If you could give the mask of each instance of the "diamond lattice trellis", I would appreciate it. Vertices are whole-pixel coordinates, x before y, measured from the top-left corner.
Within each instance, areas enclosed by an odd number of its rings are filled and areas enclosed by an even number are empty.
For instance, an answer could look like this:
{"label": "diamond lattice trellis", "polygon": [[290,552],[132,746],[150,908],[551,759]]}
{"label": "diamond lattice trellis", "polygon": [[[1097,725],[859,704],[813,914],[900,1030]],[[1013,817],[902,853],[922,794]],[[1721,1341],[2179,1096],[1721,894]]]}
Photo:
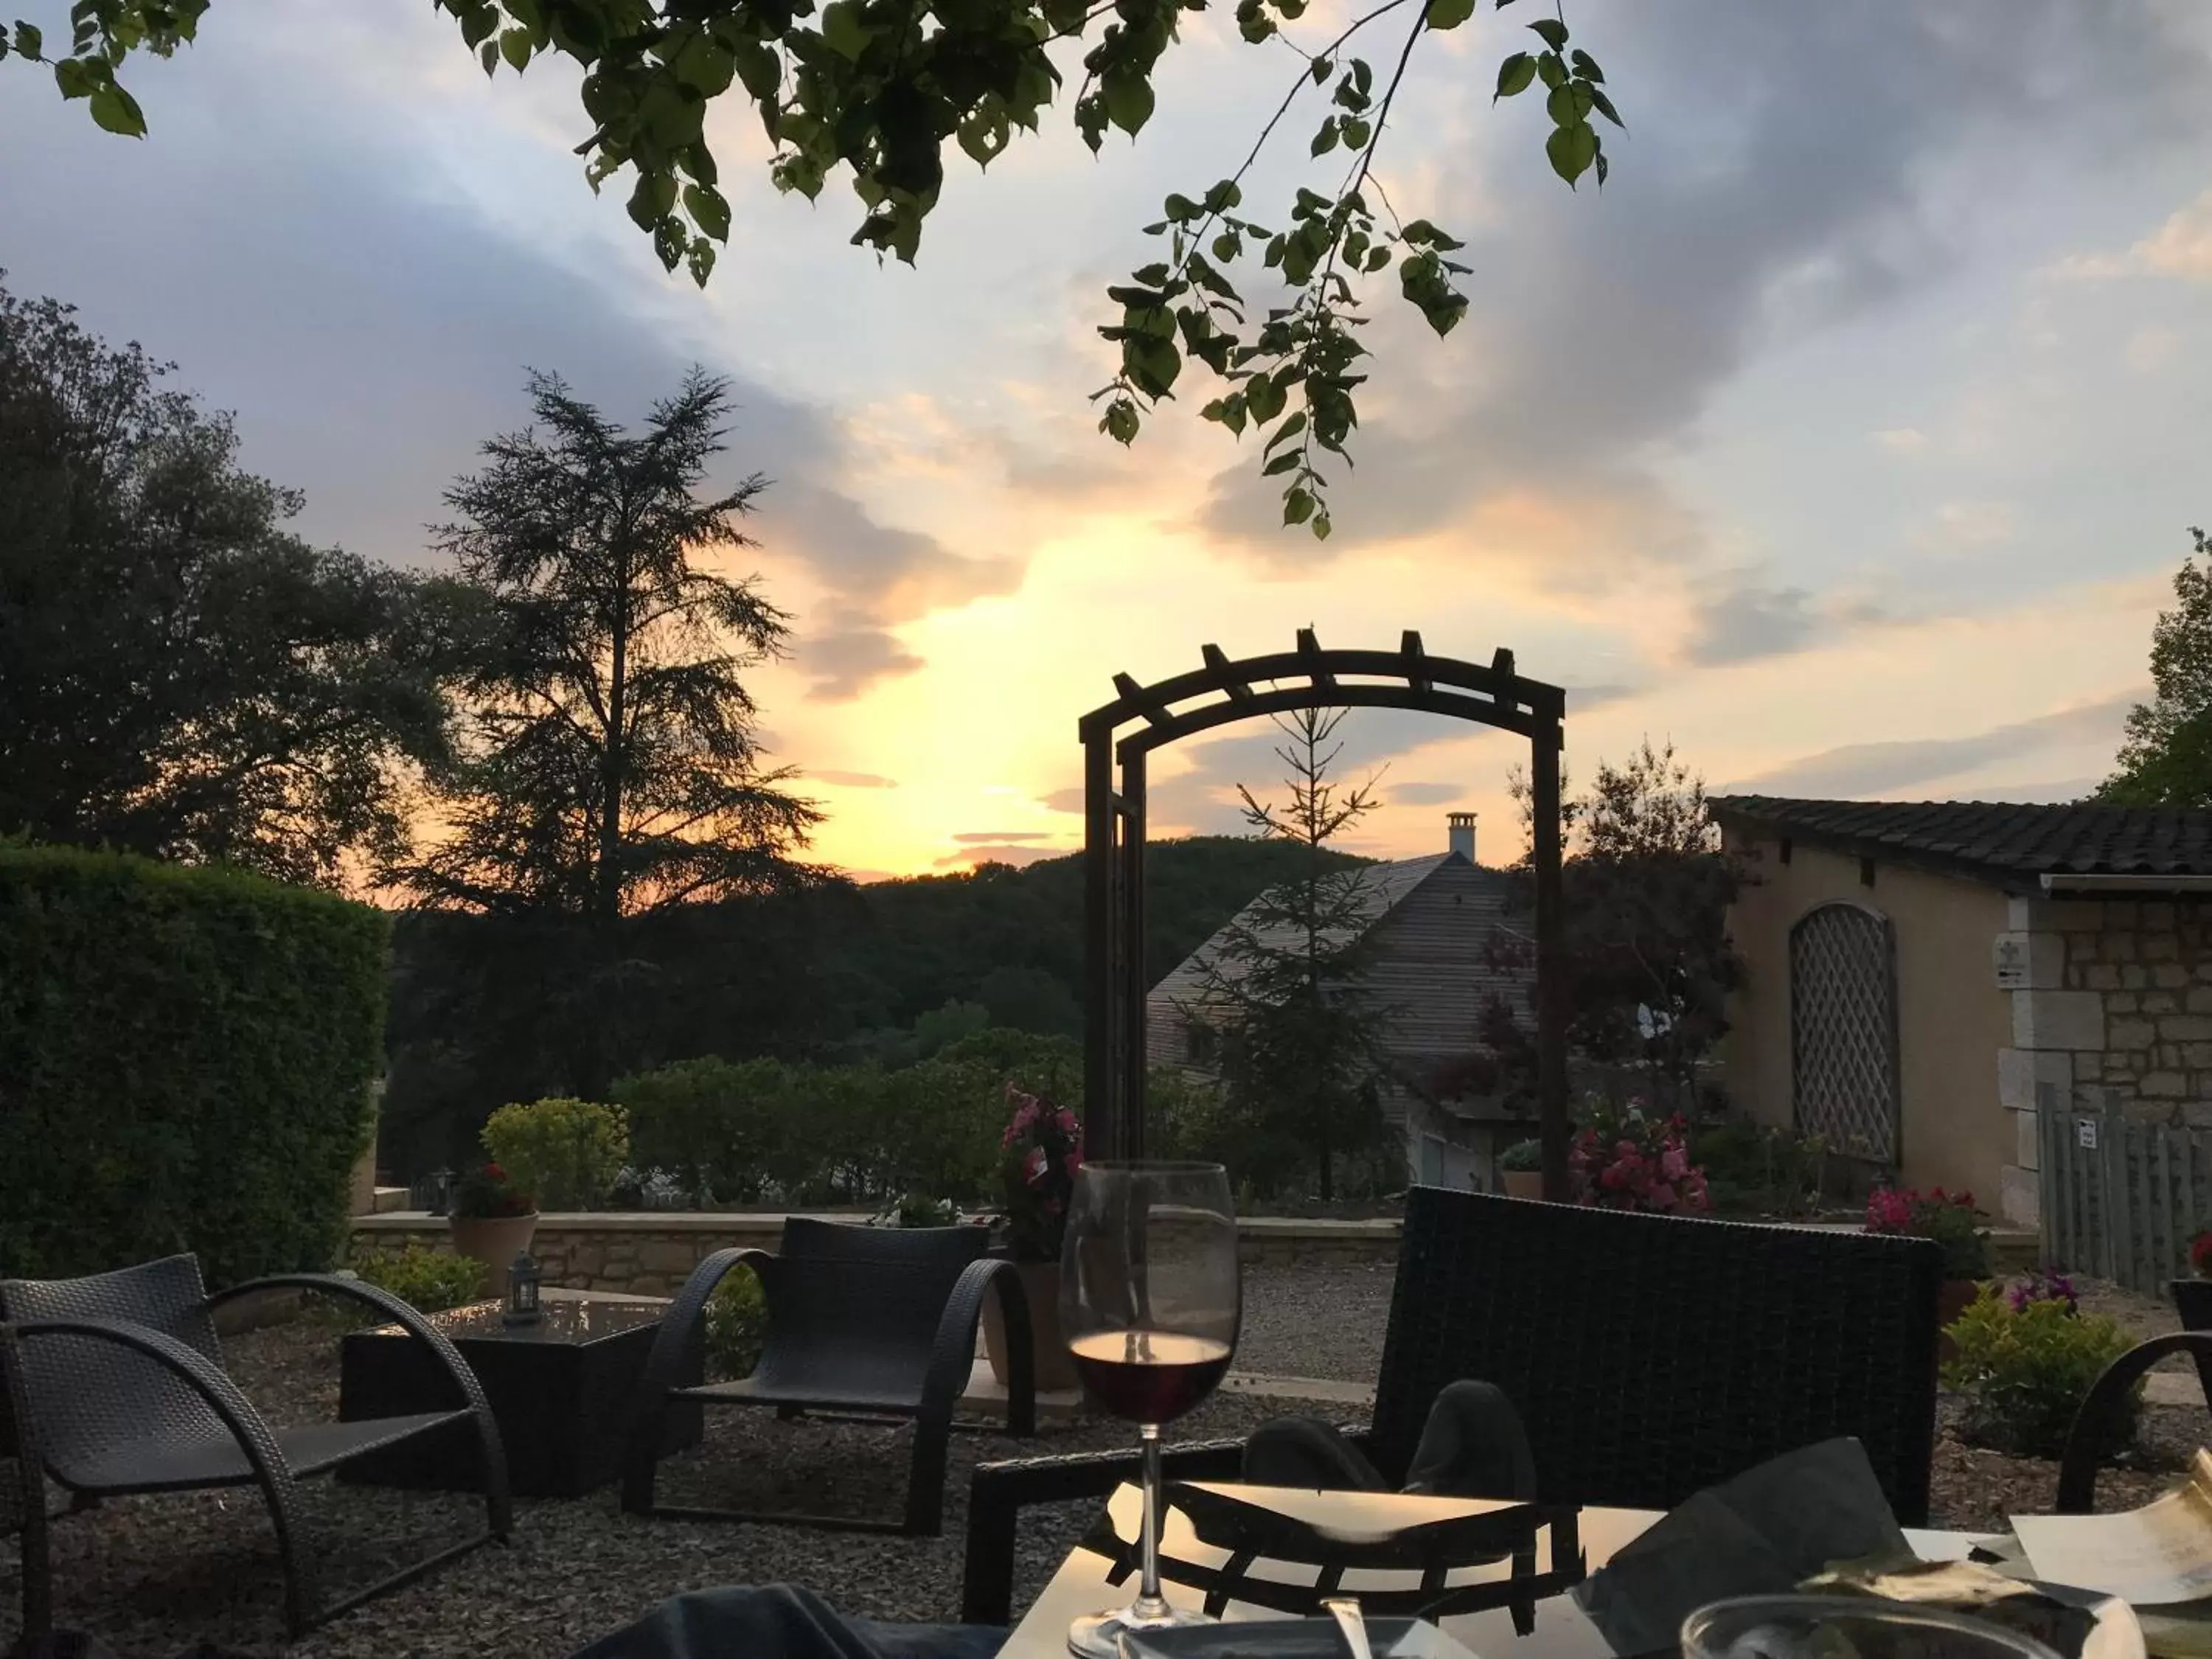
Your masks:
{"label": "diamond lattice trellis", "polygon": [[1800,922],[1791,935],[1790,963],[1796,1115],[1800,1133],[1820,1136],[1832,1151],[1894,1167],[1897,1159],[1898,1118],[1894,964],[1888,923],[1883,917],[1850,904],[1832,904],[1816,910]]}

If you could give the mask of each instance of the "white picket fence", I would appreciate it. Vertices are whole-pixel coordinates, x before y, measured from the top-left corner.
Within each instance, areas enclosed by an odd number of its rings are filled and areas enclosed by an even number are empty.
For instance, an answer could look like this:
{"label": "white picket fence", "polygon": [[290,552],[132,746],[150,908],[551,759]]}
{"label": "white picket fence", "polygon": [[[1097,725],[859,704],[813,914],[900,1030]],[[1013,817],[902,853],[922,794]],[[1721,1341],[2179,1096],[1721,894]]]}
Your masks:
{"label": "white picket fence", "polygon": [[2057,1267],[2113,1280],[2145,1294],[2161,1294],[2168,1279],[2189,1274],[2188,1246],[2192,1236],[2212,1223],[2212,1132],[2131,1122],[2113,1105],[2063,1104],[2047,1085],[2039,1092],[2040,1208],[2043,1259]]}

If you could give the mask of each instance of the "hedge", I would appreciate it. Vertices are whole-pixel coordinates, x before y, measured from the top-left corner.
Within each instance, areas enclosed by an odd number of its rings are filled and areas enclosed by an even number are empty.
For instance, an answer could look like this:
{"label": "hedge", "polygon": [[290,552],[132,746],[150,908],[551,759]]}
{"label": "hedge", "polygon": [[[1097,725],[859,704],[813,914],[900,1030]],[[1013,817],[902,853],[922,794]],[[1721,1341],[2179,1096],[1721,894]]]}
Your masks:
{"label": "hedge", "polygon": [[326,1268],[340,1259],[349,1169],[368,1142],[370,1085],[379,1065],[389,950],[387,918],[370,908],[228,869],[171,867],[135,856],[0,844],[0,1276],[57,1276],[105,1269],[186,1249],[198,1253],[211,1281],[221,1285],[265,1272]]}

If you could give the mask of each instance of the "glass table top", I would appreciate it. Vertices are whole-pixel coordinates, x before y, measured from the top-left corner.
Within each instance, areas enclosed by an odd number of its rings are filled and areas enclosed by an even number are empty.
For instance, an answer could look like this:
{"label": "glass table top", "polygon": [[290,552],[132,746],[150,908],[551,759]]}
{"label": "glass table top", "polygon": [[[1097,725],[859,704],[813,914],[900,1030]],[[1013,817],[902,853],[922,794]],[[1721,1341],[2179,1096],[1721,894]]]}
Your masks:
{"label": "glass table top", "polygon": [[[427,1316],[429,1324],[454,1341],[486,1340],[550,1344],[580,1345],[659,1323],[668,1306],[665,1302],[604,1297],[546,1297],[542,1301],[539,1319],[529,1324],[510,1325],[505,1322],[503,1304],[496,1300],[477,1303]],[[375,1327],[371,1334],[398,1336],[404,1334],[396,1324]]]}

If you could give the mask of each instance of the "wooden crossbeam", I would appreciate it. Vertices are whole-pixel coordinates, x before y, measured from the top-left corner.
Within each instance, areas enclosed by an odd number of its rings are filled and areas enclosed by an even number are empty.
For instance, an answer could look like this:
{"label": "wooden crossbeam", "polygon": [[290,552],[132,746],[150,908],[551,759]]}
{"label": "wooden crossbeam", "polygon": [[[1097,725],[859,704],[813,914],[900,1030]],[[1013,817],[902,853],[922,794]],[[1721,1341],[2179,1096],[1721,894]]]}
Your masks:
{"label": "wooden crossbeam", "polygon": [[[1229,659],[1217,644],[1206,643],[1201,647],[1201,655],[1206,667],[1218,674],[1226,675],[1231,666]],[[1232,705],[1243,708],[1251,702],[1253,695],[1249,685],[1240,680],[1224,679],[1222,688]]]}
{"label": "wooden crossbeam", "polygon": [[1114,674],[1113,684],[1122,698],[1139,707],[1150,726],[1159,726],[1167,724],[1170,717],[1168,708],[1157,699],[1149,696],[1147,689],[1139,684],[1131,675],[1124,672]]}
{"label": "wooden crossbeam", "polygon": [[1312,684],[1317,688],[1333,688],[1336,683],[1334,677],[1321,662],[1322,653],[1314,628],[1307,627],[1297,630],[1297,648],[1299,654],[1312,660],[1309,672]]}
{"label": "wooden crossbeam", "polygon": [[1407,629],[1401,635],[1401,653],[1407,659],[1405,673],[1410,686],[1418,692],[1426,692],[1432,689],[1432,682],[1426,671],[1424,647],[1419,630]]}

